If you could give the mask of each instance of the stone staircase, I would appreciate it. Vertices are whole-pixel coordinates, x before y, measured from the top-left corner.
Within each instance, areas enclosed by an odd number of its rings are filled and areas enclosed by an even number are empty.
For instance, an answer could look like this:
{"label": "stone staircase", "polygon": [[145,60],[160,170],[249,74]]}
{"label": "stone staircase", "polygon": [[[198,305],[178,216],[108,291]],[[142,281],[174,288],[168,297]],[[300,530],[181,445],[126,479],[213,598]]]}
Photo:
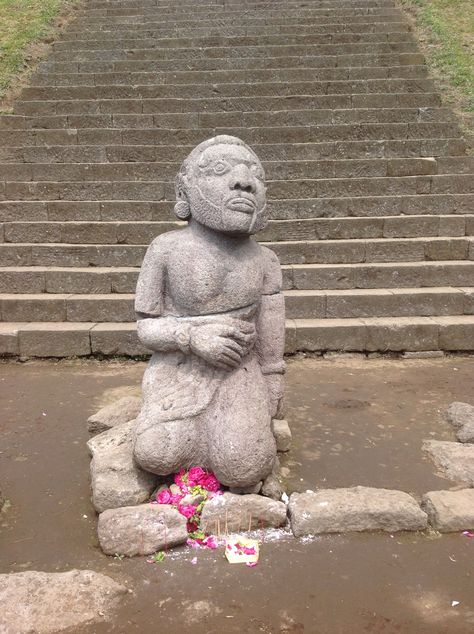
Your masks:
{"label": "stone staircase", "polygon": [[405,351],[474,349],[474,166],[452,113],[442,105],[408,25],[392,0],[88,0],[15,104],[15,114],[0,116],[0,352],[6,356],[143,355],[135,334],[133,296],[139,267],[147,245],[157,235],[180,225],[173,221],[174,177],[180,163],[195,144],[217,133],[233,134],[246,140],[262,159],[266,168],[272,220],[260,239],[277,252],[283,265],[287,312],[287,350]]}

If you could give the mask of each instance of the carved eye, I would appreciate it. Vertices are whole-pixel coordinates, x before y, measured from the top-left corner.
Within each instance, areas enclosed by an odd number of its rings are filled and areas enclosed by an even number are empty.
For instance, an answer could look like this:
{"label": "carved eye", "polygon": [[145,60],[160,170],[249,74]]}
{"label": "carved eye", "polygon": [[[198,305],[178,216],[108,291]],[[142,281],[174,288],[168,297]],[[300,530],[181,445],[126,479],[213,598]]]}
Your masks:
{"label": "carved eye", "polygon": [[213,167],[214,173],[218,175],[221,175],[228,171],[230,165],[226,162],[221,160],[215,163]]}
{"label": "carved eye", "polygon": [[264,173],[262,168],[258,165],[253,163],[250,167],[250,169],[251,173],[257,178],[263,181],[265,177],[264,178]]}

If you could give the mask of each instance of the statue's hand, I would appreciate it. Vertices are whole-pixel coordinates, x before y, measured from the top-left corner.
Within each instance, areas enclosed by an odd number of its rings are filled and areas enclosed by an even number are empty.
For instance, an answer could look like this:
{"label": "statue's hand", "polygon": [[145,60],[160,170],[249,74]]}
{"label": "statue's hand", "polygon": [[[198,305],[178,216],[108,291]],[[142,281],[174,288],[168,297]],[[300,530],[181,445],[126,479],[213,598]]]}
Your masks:
{"label": "statue's hand", "polygon": [[284,388],[283,375],[277,373],[265,375],[265,379],[269,397],[270,409],[270,414],[272,418],[280,418],[283,413],[283,396]]}
{"label": "statue's hand", "polygon": [[232,323],[226,322],[221,322],[202,324],[195,324],[191,329],[189,345],[192,352],[204,359],[214,366],[229,370],[237,368],[253,344],[256,336],[254,325],[243,321],[232,320]]}

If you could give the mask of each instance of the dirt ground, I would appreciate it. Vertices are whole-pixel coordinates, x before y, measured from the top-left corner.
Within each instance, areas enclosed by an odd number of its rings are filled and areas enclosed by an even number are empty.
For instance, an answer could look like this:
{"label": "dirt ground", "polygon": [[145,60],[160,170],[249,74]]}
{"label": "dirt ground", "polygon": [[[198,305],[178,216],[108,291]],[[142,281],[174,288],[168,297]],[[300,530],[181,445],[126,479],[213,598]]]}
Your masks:
{"label": "dirt ground", "polygon": [[[0,517],[0,572],[28,570],[61,571],[76,567],[103,571],[132,589],[112,621],[80,630],[85,633],[173,633],[214,634],[229,633],[392,634],[472,634],[474,630],[474,541],[459,534],[344,534],[301,540],[276,532],[261,546],[261,561],[256,568],[228,565],[220,551],[191,551],[184,547],[171,552],[161,564],[147,564],[145,558],[120,560],[104,556],[97,546],[95,514],[90,503],[86,418],[106,402],[138,388],[144,368],[143,363],[29,361],[0,363],[0,488],[12,505]],[[421,454],[421,443],[424,438],[455,439],[440,413],[453,400],[473,401],[474,359],[465,356],[429,360],[359,359],[294,359],[289,362],[287,386],[287,417],[293,430],[294,446],[283,460],[288,491],[357,485],[402,489],[417,496],[429,490],[450,488],[456,485],[437,476],[431,463]]]}

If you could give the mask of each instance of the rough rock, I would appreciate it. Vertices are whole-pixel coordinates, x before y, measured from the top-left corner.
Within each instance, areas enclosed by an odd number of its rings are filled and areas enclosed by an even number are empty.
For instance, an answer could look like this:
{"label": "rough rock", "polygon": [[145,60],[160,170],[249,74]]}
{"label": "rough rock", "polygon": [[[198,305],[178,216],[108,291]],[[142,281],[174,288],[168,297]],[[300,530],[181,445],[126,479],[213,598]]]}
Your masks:
{"label": "rough rock", "polygon": [[467,423],[460,428],[456,432],[456,436],[458,441],[464,443],[474,443],[474,419]]}
{"label": "rough rock", "polygon": [[450,532],[474,529],[474,489],[462,489],[464,490],[452,491],[446,490],[429,492],[424,495],[422,499],[422,508],[427,512],[430,522],[434,528],[441,532]]}
{"label": "rough rock", "polygon": [[469,487],[474,487],[474,446],[447,441],[442,441],[428,440],[423,443],[422,449],[428,453],[441,475],[451,481],[465,485]]}
{"label": "rough rock", "polygon": [[467,403],[459,402],[453,402],[447,409],[445,414],[446,420],[456,429],[456,436],[459,441],[465,443],[470,443],[474,442],[474,406]]}
{"label": "rough rock", "polygon": [[474,406],[463,402],[453,402],[448,407],[445,414],[447,420],[451,425],[457,429],[462,427],[467,424],[474,423]]}
{"label": "rough rock", "polygon": [[204,531],[214,534],[218,532],[238,532],[258,528],[283,526],[286,522],[286,506],[282,503],[263,496],[253,494],[245,495],[238,495],[230,493],[225,493],[208,501],[204,506],[201,518],[201,525]]}
{"label": "rough rock", "polygon": [[427,527],[427,515],[421,509],[415,499],[406,493],[399,491],[364,487],[321,490],[317,492],[293,493],[290,498],[289,509],[292,531],[296,537],[326,533],[378,530],[393,532],[405,530],[421,530]]}
{"label": "rough rock", "polygon": [[261,490],[261,494],[266,497],[270,498],[274,500],[280,500],[284,490],[278,478],[274,474],[270,474],[265,480]]}
{"label": "rough rock", "polygon": [[289,450],[291,446],[292,436],[290,428],[287,421],[283,419],[272,419],[272,431],[275,438],[276,443],[277,447],[277,451],[281,452],[285,452]]}
{"label": "rough rock", "polygon": [[99,517],[98,528],[98,533],[100,545],[104,553],[110,555],[116,554],[129,556],[150,554],[160,550],[179,545],[186,542],[188,536],[186,522],[186,518],[170,505],[146,504],[144,505],[123,507],[104,511]]}
{"label": "rough rock", "polygon": [[102,408],[97,412],[88,418],[87,423],[89,433],[93,435],[101,433],[118,425],[125,423],[134,419],[138,416],[141,406],[141,397],[127,396],[121,398],[115,402]]}
{"label": "rough rock", "polygon": [[0,575],[0,632],[7,634],[44,634],[54,632],[70,631],[82,625],[98,623],[109,618],[119,601],[128,590],[107,576],[93,571],[73,569],[67,572],[51,573],[32,571]]}
{"label": "rough rock", "polygon": [[99,513],[109,509],[140,504],[148,499],[156,486],[157,480],[156,476],[143,470],[137,466],[133,458],[132,441],[132,432],[134,421],[129,421],[113,428],[89,440],[88,447],[93,457],[91,463],[92,502],[95,508]]}
{"label": "rough rock", "polygon": [[279,458],[277,456],[274,462],[272,471],[263,482],[261,490],[261,494],[272,499],[277,500],[281,500],[282,495],[284,491],[283,487],[280,480],[281,474],[281,466]]}

